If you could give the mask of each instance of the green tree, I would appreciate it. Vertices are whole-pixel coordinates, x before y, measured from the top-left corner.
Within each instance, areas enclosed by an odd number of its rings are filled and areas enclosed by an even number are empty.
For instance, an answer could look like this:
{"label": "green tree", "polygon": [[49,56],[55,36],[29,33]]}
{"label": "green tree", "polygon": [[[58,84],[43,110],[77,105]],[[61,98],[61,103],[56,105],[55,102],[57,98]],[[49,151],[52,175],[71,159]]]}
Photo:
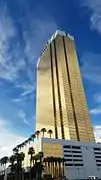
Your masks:
{"label": "green tree", "polygon": [[35,136],[37,135],[33,134],[32,133],[31,138],[34,143],[34,139],[37,137]]}
{"label": "green tree", "polygon": [[4,173],[6,169],[6,164],[8,163],[9,159],[7,156],[3,156],[5,157],[1,158],[0,163],[1,161],[1,166],[2,166]]}
{"label": "green tree", "polygon": [[12,180],[15,173],[15,162],[16,160],[15,155],[11,155],[13,156],[10,156],[9,160],[10,162],[11,174],[10,172],[11,176],[11,178]]}
{"label": "green tree", "polygon": [[19,158],[21,171],[21,179],[23,180],[24,178],[24,166],[23,168],[22,164],[24,161],[25,155],[22,151],[19,155],[20,157]]}
{"label": "green tree", "polygon": [[41,129],[41,130],[43,138],[44,138],[44,134],[48,131],[44,128]]}
{"label": "green tree", "polygon": [[31,136],[30,138],[29,136],[28,141],[29,145],[32,140]]}
{"label": "green tree", "polygon": [[58,162],[58,158],[56,157],[54,157],[55,169],[55,176],[57,179],[58,175],[58,167],[57,166]]}
{"label": "green tree", "polygon": [[24,162],[25,154],[22,152],[20,153],[16,151],[14,151],[14,156],[13,154],[10,158],[11,166],[11,171],[14,175],[15,172],[15,176],[16,180],[17,180],[20,179],[18,180],[22,179],[23,170],[22,165],[23,160]]}
{"label": "green tree", "polygon": [[43,159],[43,152],[39,152],[38,154],[40,162],[42,163]]}
{"label": "green tree", "polygon": [[62,163],[62,159],[63,158],[59,157],[57,159],[59,170],[58,168],[59,172],[58,170],[59,173],[58,174],[60,178],[62,175],[61,165]]}
{"label": "green tree", "polygon": [[54,168],[54,157],[52,156],[50,157],[51,167],[51,174],[53,178],[54,176],[54,171],[55,173]]}
{"label": "green tree", "polygon": [[30,154],[30,166],[29,179],[31,180],[31,169],[33,158],[34,153],[35,155],[35,151],[33,147],[30,147],[28,153],[29,156]]}
{"label": "green tree", "polygon": [[13,151],[14,155],[16,152],[17,154],[19,150],[17,146],[14,148],[13,147]]}
{"label": "green tree", "polygon": [[43,159],[44,155],[43,152],[39,152],[38,154],[40,162],[40,169],[41,167],[40,172],[40,177],[42,178],[43,165]]}
{"label": "green tree", "polygon": [[30,166],[31,168],[33,157],[33,156],[35,153],[35,151],[33,147],[30,147],[28,153],[29,156],[30,154]]}
{"label": "green tree", "polygon": [[35,134],[37,138],[38,139],[39,139],[40,131],[38,129],[35,133]]}
{"label": "green tree", "polygon": [[64,178],[64,172],[65,164],[65,160],[66,159],[62,158],[62,178]]}
{"label": "green tree", "polygon": [[51,130],[52,129],[48,130],[47,134],[48,132],[50,139],[53,133],[53,131]]}
{"label": "green tree", "polygon": [[28,143],[28,140],[26,140],[24,141],[25,147]]}
{"label": "green tree", "polygon": [[46,157],[47,166],[46,171],[48,174],[51,174],[51,157]]}

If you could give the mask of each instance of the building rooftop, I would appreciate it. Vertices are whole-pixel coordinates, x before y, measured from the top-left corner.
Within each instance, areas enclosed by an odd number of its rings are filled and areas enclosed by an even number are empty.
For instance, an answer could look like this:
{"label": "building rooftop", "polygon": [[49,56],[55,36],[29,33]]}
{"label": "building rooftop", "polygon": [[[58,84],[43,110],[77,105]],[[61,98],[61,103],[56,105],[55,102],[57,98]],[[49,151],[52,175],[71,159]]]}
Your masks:
{"label": "building rooftop", "polygon": [[42,51],[41,52],[40,56],[37,63],[37,67],[38,69],[38,65],[40,60],[42,56],[45,51],[45,50],[50,43],[55,39],[58,34],[62,36],[66,36],[73,40],[74,40],[74,37],[69,34],[68,34],[64,31],[59,30],[57,29],[56,31],[46,43]]}

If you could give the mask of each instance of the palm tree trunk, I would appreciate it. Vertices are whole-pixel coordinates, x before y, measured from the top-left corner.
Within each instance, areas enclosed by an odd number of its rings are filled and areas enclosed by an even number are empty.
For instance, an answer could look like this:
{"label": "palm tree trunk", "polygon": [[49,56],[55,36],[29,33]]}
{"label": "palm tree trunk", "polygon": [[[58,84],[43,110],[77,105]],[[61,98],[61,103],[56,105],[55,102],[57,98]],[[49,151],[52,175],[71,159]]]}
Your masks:
{"label": "palm tree trunk", "polygon": [[44,137],[44,131],[43,133],[43,139]]}
{"label": "palm tree trunk", "polygon": [[59,177],[61,177],[61,163],[59,163]]}
{"label": "palm tree trunk", "polygon": [[51,161],[51,174],[53,177],[53,165]]}
{"label": "palm tree trunk", "polygon": [[55,177],[57,177],[57,163],[55,163]]}
{"label": "palm tree trunk", "polygon": [[31,158],[30,160],[30,165],[29,176],[29,180],[31,180]]}
{"label": "palm tree trunk", "polygon": [[64,161],[62,164],[62,178],[64,178]]}
{"label": "palm tree trunk", "polygon": [[54,161],[53,163],[53,179],[55,176],[55,170],[54,167],[55,169],[54,165]]}
{"label": "palm tree trunk", "polygon": [[24,180],[24,163],[23,165],[24,161],[23,160],[23,163],[21,163],[21,180]]}

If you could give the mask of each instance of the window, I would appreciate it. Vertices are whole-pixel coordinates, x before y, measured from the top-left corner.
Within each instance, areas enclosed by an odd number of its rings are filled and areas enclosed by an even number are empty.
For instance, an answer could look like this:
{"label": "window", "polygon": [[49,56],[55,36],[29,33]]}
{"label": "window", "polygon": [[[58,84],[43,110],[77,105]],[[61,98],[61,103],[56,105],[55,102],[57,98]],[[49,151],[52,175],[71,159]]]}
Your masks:
{"label": "window", "polygon": [[73,161],[84,161],[81,159],[73,159]]}
{"label": "window", "polygon": [[65,159],[65,161],[72,161],[72,159]]}
{"label": "window", "polygon": [[68,154],[64,155],[66,157],[72,157],[72,155],[66,155]]}
{"label": "window", "polygon": [[99,148],[93,148],[94,150],[101,151],[101,149]]}
{"label": "window", "polygon": [[94,152],[94,154],[101,154],[101,152]]}
{"label": "window", "polygon": [[82,157],[82,155],[73,155],[73,157]]}
{"label": "window", "polygon": [[66,153],[68,152],[72,153],[71,152],[70,150],[64,150],[64,154],[66,151]]}
{"label": "window", "polygon": [[96,162],[101,162],[101,160],[96,160]]}
{"label": "window", "polygon": [[81,151],[74,151],[74,150],[71,152],[76,153],[81,153]]}
{"label": "window", "polygon": [[66,146],[62,146],[65,148],[72,148],[68,145],[64,145]]}
{"label": "window", "polygon": [[71,163],[65,163],[65,166],[73,166],[73,164]]}
{"label": "window", "polygon": [[95,156],[95,158],[101,158],[101,156]]}
{"label": "window", "polygon": [[78,146],[72,146],[72,149],[82,149]]}
{"label": "window", "polygon": [[101,164],[97,164],[97,166],[101,166]]}
{"label": "window", "polygon": [[74,166],[83,166],[83,164],[74,164]]}

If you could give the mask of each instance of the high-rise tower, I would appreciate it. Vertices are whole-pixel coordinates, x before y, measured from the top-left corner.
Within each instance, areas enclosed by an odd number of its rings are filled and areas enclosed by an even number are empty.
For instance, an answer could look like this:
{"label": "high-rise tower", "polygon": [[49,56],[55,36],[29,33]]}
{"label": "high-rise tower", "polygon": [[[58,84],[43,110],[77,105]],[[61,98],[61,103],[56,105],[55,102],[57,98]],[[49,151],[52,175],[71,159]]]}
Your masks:
{"label": "high-rise tower", "polygon": [[40,58],[39,59],[37,67],[37,89],[36,94],[37,92],[36,105],[36,129],[39,130],[43,128],[49,129],[53,130],[53,136],[54,138],[74,140],[82,141],[87,142],[93,142],[95,141],[91,122],[88,110],[84,91],[77,56],[73,37],[61,31],[57,30],[56,32],[48,42],[44,49]]}

